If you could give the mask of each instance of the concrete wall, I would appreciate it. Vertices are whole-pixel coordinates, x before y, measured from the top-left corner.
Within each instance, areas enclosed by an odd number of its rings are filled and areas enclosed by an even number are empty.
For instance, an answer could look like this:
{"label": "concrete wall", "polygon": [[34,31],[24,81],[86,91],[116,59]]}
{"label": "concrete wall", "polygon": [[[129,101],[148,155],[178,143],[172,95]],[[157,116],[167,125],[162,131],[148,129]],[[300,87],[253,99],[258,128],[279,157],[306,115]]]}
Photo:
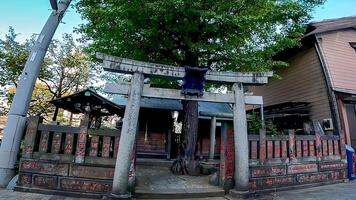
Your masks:
{"label": "concrete wall", "polygon": [[311,119],[314,121],[319,121],[326,118],[331,118],[330,104],[329,103],[326,84],[321,66],[315,48],[310,48],[300,52],[288,60],[290,66],[277,72],[281,77],[281,79],[276,79],[270,80],[269,84],[264,86],[252,87],[249,89],[256,95],[260,95],[264,97],[265,106],[288,102],[308,102],[312,106],[311,111]]}

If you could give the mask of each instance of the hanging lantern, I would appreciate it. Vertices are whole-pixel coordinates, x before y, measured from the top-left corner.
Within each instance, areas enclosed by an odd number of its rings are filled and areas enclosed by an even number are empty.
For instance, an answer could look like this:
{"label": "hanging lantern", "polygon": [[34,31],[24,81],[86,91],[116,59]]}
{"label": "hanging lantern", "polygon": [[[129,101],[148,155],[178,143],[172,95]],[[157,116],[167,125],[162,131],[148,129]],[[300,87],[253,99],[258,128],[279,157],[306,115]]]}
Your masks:
{"label": "hanging lantern", "polygon": [[208,70],[208,68],[204,68],[190,67],[186,66],[188,67],[185,67],[185,75],[183,79],[182,91],[181,93],[185,95],[196,96],[202,96],[203,94],[205,79],[205,75]]}

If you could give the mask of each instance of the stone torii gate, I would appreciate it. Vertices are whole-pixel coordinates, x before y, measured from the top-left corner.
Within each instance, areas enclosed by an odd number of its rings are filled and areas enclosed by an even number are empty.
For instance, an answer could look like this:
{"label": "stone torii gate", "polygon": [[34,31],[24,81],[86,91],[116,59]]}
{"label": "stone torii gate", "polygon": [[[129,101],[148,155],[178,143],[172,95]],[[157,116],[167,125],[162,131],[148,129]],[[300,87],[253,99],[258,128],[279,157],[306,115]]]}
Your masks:
{"label": "stone torii gate", "polygon": [[143,62],[98,53],[97,58],[103,61],[104,70],[119,73],[132,74],[131,84],[108,85],[105,90],[112,93],[128,95],[128,102],[125,110],[114,176],[112,192],[112,197],[116,197],[120,199],[127,198],[132,198],[128,192],[128,179],[132,153],[136,136],[141,97],[164,98],[183,100],[205,101],[225,103],[229,103],[233,104],[233,119],[234,133],[235,155],[235,188],[237,192],[243,193],[248,191],[249,175],[247,126],[245,104],[254,104],[263,105],[262,97],[258,96],[244,96],[243,85],[260,85],[267,84],[269,77],[272,77],[272,72],[256,73],[225,72],[213,71],[208,71],[205,77],[206,81],[229,84],[233,84],[233,93],[227,94],[221,94],[205,92],[203,96],[199,97],[182,95],[180,90],[144,87],[144,77],[157,77],[175,79],[182,79],[185,75],[185,69],[181,67]]}

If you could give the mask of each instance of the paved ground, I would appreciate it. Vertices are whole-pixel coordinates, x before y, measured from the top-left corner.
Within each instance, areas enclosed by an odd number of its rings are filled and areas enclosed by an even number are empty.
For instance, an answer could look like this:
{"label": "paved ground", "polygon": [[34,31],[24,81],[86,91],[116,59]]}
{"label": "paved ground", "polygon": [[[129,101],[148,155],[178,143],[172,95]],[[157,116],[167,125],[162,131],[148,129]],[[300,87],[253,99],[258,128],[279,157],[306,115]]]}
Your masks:
{"label": "paved ground", "polygon": [[[261,200],[352,200],[356,199],[356,181],[352,182],[330,185],[300,189],[270,193],[270,194],[259,195],[254,198],[248,199],[250,200],[254,199]],[[151,190],[156,190],[172,188],[184,189],[190,187],[206,188],[215,187],[207,184],[207,176],[188,177],[182,176],[176,176],[165,173],[158,173],[157,166],[155,166],[156,170],[146,166],[144,171],[152,173],[150,178],[139,173],[143,171],[138,169],[137,174],[141,178],[138,184],[140,187],[144,187]],[[84,198],[77,198],[49,195],[30,193],[16,192],[8,190],[0,189],[0,200],[20,200],[25,199],[34,200],[84,200]],[[230,199],[228,195],[226,197],[193,199],[196,200],[223,200]]]}
{"label": "paved ground", "polygon": [[[300,189],[273,193],[266,195],[262,195],[253,199],[262,200],[356,200],[356,181],[353,182],[338,184],[316,187],[304,189]],[[21,200],[25,199],[34,200],[85,200],[82,198],[74,198],[58,196],[50,195],[45,195],[28,193],[16,192],[0,189],[0,200]],[[220,198],[207,198],[195,199],[198,200],[225,200],[230,198],[218,197]]]}
{"label": "paved ground", "polygon": [[267,195],[263,195],[253,198],[260,200],[356,200],[356,181],[353,182],[337,184],[322,186],[316,187],[312,187],[305,189],[298,189],[294,190],[284,191],[273,193]]}
{"label": "paved ground", "polygon": [[90,199],[79,198],[65,197],[61,196],[49,195],[39,194],[33,193],[15,192],[10,190],[0,189],[0,200],[88,200]]}
{"label": "paved ground", "polygon": [[[338,184],[316,187],[309,188],[305,189],[300,189],[278,192],[273,193],[269,194],[261,195],[251,199],[264,200],[356,200],[356,181],[353,182]],[[34,200],[84,200],[84,198],[74,198],[58,196],[50,195],[46,195],[30,193],[16,192],[0,189],[0,200],[21,200],[25,199]],[[207,198],[193,199],[196,200],[225,200],[231,198],[225,197],[219,197],[217,198]]]}
{"label": "paved ground", "polygon": [[138,187],[153,191],[166,190],[173,189],[177,190],[186,189],[206,189],[217,188],[209,184],[209,176],[196,176],[180,175],[178,176],[171,173],[168,167],[154,166],[145,166],[137,165],[137,187]]}

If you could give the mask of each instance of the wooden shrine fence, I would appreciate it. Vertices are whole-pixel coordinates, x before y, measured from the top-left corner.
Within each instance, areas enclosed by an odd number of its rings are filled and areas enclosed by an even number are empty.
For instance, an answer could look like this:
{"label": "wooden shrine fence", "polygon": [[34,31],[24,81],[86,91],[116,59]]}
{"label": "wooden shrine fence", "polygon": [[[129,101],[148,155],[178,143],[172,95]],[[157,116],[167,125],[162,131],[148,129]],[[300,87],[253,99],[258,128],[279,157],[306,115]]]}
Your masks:
{"label": "wooden shrine fence", "polygon": [[[38,117],[30,117],[25,135],[22,158],[20,162],[18,188],[19,190],[34,189],[43,189],[65,193],[75,192],[101,195],[111,191],[114,173],[115,161],[117,156],[120,133],[119,129],[89,129],[83,133],[79,127],[75,127],[56,125],[41,124]],[[342,182],[346,177],[345,151],[343,138],[333,135],[322,135],[318,132],[314,135],[295,135],[293,131],[289,131],[288,134],[272,136],[266,134],[262,129],[259,135],[248,135],[249,161],[250,175],[249,186],[250,190],[262,190],[313,183],[320,183]],[[226,136],[222,135],[220,148],[221,156],[220,170],[222,187],[228,190],[231,189],[231,185],[226,185],[227,179],[233,179],[234,175],[234,156],[233,129],[226,129]],[[75,159],[83,149],[84,155],[83,162],[79,163]]]}

